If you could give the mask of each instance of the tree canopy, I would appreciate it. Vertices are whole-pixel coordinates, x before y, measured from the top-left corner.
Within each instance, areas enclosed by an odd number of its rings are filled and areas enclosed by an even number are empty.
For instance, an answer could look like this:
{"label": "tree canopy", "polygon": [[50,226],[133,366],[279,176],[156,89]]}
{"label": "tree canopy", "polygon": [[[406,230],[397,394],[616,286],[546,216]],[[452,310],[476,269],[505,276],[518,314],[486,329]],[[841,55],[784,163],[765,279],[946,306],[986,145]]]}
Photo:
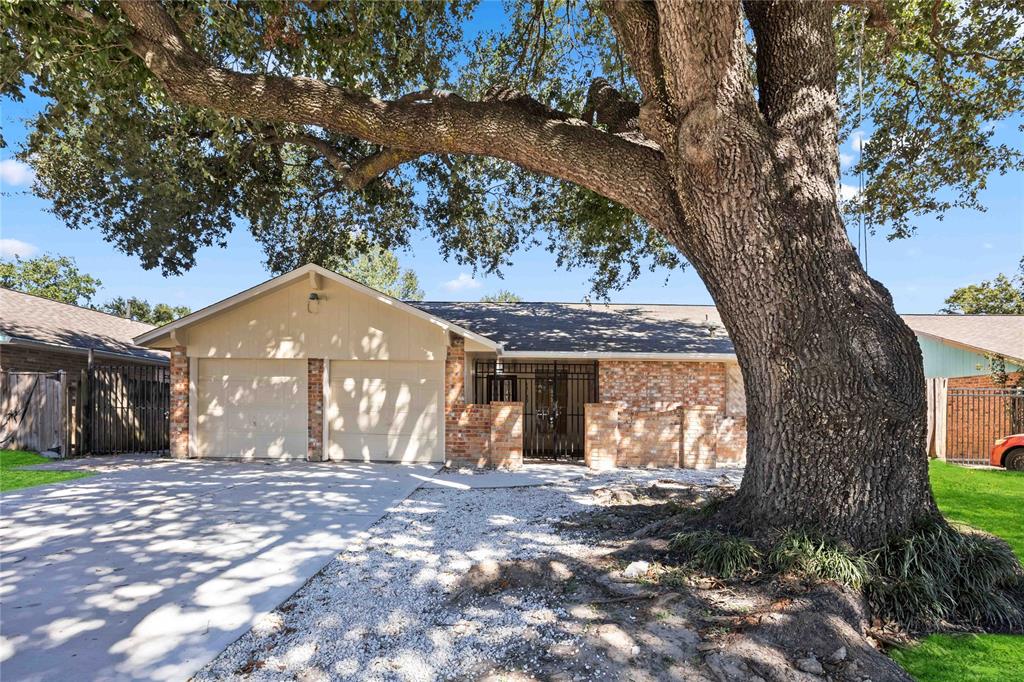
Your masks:
{"label": "tree canopy", "polygon": [[423,300],[424,293],[420,286],[418,277],[412,269],[402,268],[395,254],[378,246],[371,246],[365,251],[345,258],[337,256],[326,258],[324,266],[360,283],[400,300]]}
{"label": "tree canopy", "polygon": [[[18,100],[31,91],[47,101],[19,155],[36,168],[36,193],[52,201],[53,212],[72,227],[91,227],[148,267],[175,274],[192,266],[199,247],[223,243],[236,224],[245,224],[262,244],[272,271],[374,245],[387,249],[407,244],[412,230],[427,230],[437,238],[445,255],[492,272],[500,268],[517,248],[547,247],[564,266],[594,266],[597,292],[625,283],[645,265],[680,266],[684,258],[652,224],[659,211],[652,179],[617,177],[614,165],[586,172],[585,141],[634,157],[629,163],[657,165],[632,137],[645,73],[624,57],[629,47],[613,34],[608,4],[568,0],[479,6],[471,0],[447,2],[166,2],[167,15],[148,4],[99,0],[4,3],[0,47],[1,94]],[[866,172],[865,192],[845,206],[896,237],[909,236],[918,218],[962,206],[981,208],[977,197],[989,175],[1022,169],[1022,151],[996,139],[996,125],[1015,125],[1022,98],[1022,7],[1008,0],[855,0],[836,4],[831,20],[838,51],[838,86],[843,140],[871,138],[853,172]],[[306,115],[285,116],[271,105],[281,94],[254,103],[239,97],[235,110],[203,106],[211,94],[176,84],[171,70],[187,63],[198,69],[211,65],[256,78],[309,78],[351,97],[347,125],[331,128]],[[502,136],[518,135],[516,152],[468,127],[464,139],[442,140],[425,121],[474,116]],[[166,17],[189,53],[176,62],[156,47]],[[546,161],[524,141],[550,146],[561,135],[568,168]],[[746,31],[750,55],[756,53],[752,31]]]}
{"label": "tree canopy", "polygon": [[482,296],[480,302],[501,303],[518,303],[523,301],[522,297],[507,289],[501,289],[493,294]]}
{"label": "tree canopy", "polygon": [[946,305],[941,312],[952,314],[1013,314],[1024,315],[1024,259],[1021,259],[1019,274],[1008,277],[1000,272],[992,281],[982,281],[981,283],[958,288],[945,300]]}
{"label": "tree canopy", "polygon": [[135,297],[117,297],[97,307],[98,310],[121,317],[157,326],[164,325],[188,314],[192,311],[187,306],[174,306],[164,303],[150,304],[147,300]]}
{"label": "tree canopy", "polygon": [[16,258],[10,261],[0,262],[0,286],[10,289],[74,305],[84,306],[89,304],[102,284],[100,280],[81,272],[73,259],[69,257],[45,254],[35,258],[26,259]]}
{"label": "tree canopy", "polygon": [[979,284],[957,288],[946,300],[943,312],[954,314],[1009,314],[1024,315],[1024,277],[1017,275],[1012,278],[1000,273],[991,281],[984,281]]}

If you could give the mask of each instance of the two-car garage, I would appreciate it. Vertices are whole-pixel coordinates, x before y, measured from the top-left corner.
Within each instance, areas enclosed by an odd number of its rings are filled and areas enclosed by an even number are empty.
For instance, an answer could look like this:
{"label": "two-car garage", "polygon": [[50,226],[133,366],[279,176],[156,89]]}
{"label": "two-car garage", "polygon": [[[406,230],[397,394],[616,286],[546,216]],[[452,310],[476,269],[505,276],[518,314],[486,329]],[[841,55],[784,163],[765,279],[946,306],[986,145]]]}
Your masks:
{"label": "two-car garage", "polygon": [[[443,364],[433,362],[333,361],[326,366],[325,396],[326,436],[324,446],[328,459],[374,461],[437,461],[443,457],[438,439],[442,418],[442,396]],[[198,371],[194,381],[197,412],[195,440],[196,456],[254,459],[303,460],[307,458],[308,377],[306,360],[286,359],[239,359],[199,358],[196,363]]]}
{"label": "two-car garage", "polygon": [[177,356],[183,356],[187,367],[187,415],[172,414],[172,453],[175,449],[175,424],[187,420],[185,456],[200,458],[429,462],[444,461],[444,406],[445,360],[451,324],[316,266],[306,266],[147,334],[148,346],[172,349],[172,370]]}

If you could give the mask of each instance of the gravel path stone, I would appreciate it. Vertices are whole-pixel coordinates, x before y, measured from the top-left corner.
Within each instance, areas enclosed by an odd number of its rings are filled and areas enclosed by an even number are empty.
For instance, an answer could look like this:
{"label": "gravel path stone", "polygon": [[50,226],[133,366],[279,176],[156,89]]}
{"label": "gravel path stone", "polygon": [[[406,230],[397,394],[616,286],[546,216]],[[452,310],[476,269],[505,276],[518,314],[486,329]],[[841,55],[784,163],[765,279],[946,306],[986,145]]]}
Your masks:
{"label": "gravel path stone", "polygon": [[[581,558],[598,551],[587,542],[552,527],[558,520],[596,505],[593,490],[607,485],[648,484],[661,478],[709,485],[725,477],[737,485],[743,473],[739,468],[707,471],[679,470],[629,470],[587,475],[578,479],[541,487],[474,490],[422,488],[377,523],[274,612],[268,615],[194,677],[199,681],[232,679],[324,681],[331,680],[399,680],[476,679],[497,666],[509,671],[511,661],[529,678],[530,662],[517,655],[516,647],[525,646],[536,652],[539,638],[556,651],[572,653],[576,637],[558,626],[568,615],[536,590],[511,590],[496,599],[461,599],[455,590],[472,565],[488,560]],[[597,668],[586,679],[606,679]]]}

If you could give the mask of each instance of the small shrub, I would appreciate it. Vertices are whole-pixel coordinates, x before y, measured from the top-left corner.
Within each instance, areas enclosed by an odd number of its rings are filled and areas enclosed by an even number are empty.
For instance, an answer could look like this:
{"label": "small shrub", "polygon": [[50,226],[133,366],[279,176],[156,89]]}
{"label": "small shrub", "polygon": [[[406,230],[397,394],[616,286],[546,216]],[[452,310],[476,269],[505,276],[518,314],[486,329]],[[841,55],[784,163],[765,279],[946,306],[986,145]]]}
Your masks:
{"label": "small shrub", "polygon": [[846,551],[823,538],[817,538],[803,532],[790,531],[783,536],[768,555],[767,562],[770,568],[781,573],[790,573],[815,581],[833,581],[857,589],[861,589],[869,574],[869,566],[864,557]]}
{"label": "small shrub", "polygon": [[1021,564],[1006,544],[997,538],[968,530],[963,530],[933,520],[921,524],[905,535],[870,553],[869,558],[874,565],[873,576],[866,584],[866,593],[874,613],[884,619],[895,620],[912,629],[936,628],[946,623],[1017,630],[1024,630],[1024,582]]}
{"label": "small shrub", "polygon": [[669,548],[684,555],[687,563],[709,574],[729,578],[739,573],[747,572],[756,566],[761,555],[751,543],[741,538],[714,531],[701,530],[675,534],[669,544]]}

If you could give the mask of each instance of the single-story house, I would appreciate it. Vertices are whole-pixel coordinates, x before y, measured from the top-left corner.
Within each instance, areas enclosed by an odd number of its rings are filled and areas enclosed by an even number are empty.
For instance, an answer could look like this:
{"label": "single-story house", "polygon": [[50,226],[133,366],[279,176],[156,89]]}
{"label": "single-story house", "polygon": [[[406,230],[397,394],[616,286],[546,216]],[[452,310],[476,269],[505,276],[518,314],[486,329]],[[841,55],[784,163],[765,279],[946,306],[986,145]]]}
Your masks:
{"label": "single-story house", "polygon": [[711,466],[744,461],[746,433],[743,383],[733,348],[714,306],[546,303],[456,303],[399,301],[316,265],[306,265],[135,338],[136,345],[171,352],[171,453],[175,457],[432,462],[515,467],[526,457],[585,458],[590,466]]}
{"label": "single-story house", "polygon": [[68,372],[72,382],[89,364],[91,355],[94,365],[167,365],[170,359],[165,351],[150,349],[134,343],[133,338],[155,328],[151,325],[93,310],[7,289],[0,287],[0,371],[29,372]]}
{"label": "single-story house", "polygon": [[[922,351],[926,379],[979,377],[983,380],[991,374],[990,356],[1000,356],[1005,359],[1007,372],[1020,371],[1024,366],[1024,315],[960,315],[938,314],[909,314],[901,316],[916,334]],[[978,380],[962,383],[979,384]]]}

